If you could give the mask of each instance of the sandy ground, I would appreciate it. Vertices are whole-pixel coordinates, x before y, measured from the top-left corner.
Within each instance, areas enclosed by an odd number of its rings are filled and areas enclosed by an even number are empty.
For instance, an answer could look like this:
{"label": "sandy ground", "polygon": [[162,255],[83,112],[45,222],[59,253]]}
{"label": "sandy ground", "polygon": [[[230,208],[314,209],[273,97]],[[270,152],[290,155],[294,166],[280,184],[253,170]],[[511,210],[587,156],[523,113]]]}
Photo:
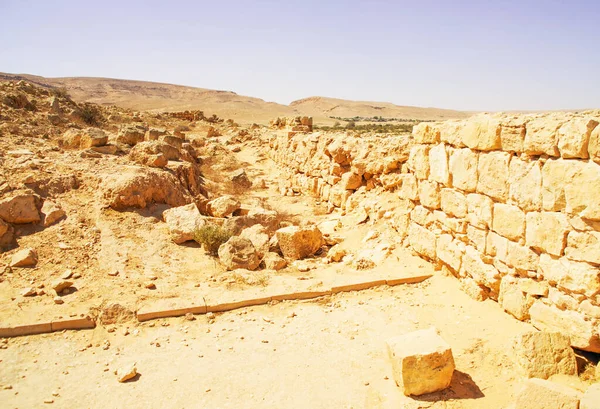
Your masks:
{"label": "sandy ground", "polygon": [[[191,322],[179,317],[141,324],[119,325],[113,333],[102,326],[90,331],[58,333],[8,340],[7,349],[0,350],[0,400],[5,408],[32,408],[44,405],[44,400],[54,400],[53,407],[123,408],[400,408],[502,408],[512,400],[516,377],[508,354],[511,338],[532,327],[508,317],[493,301],[478,303],[461,292],[456,281],[449,277],[435,276],[424,283],[341,294],[312,301],[279,303],[218,314],[212,324],[204,315]],[[446,391],[417,398],[404,397],[394,383],[385,347],[386,338],[434,325],[452,346],[457,368],[451,387]],[[119,384],[113,371],[135,361],[140,375],[135,380]]]}

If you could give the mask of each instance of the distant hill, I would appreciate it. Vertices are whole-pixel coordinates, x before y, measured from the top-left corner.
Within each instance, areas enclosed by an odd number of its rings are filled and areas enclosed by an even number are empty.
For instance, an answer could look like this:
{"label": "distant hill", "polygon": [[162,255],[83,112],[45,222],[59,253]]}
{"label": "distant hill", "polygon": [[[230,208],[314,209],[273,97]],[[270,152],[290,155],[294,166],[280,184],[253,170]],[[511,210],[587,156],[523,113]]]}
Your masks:
{"label": "distant hill", "polygon": [[292,102],[289,106],[262,100],[254,97],[242,96],[230,91],[221,91],[177,85],[142,81],[103,78],[81,77],[48,78],[26,74],[14,74],[0,73],[0,80],[14,80],[23,79],[47,87],[65,87],[73,100],[108,105],[115,105],[136,110],[164,111],[203,110],[207,115],[216,114],[224,119],[231,118],[239,122],[249,123],[253,122],[266,123],[274,117],[304,115],[313,116],[316,123],[333,123],[332,116],[346,118],[358,116],[363,117],[381,116],[387,118],[420,119],[447,119],[468,117],[470,113],[443,109],[400,106],[389,103],[353,101],[322,97],[311,97]]}

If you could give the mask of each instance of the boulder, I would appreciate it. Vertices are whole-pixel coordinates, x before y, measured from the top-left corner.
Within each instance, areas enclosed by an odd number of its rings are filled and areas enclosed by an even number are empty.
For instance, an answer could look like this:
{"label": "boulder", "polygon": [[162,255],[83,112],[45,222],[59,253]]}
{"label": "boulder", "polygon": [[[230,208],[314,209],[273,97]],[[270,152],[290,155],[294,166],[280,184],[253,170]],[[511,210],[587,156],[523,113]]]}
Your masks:
{"label": "boulder", "polygon": [[252,183],[249,179],[245,171],[246,170],[240,170],[236,172],[231,176],[231,180],[235,187],[243,189],[247,189],[251,187]]}
{"label": "boulder", "polygon": [[26,193],[12,192],[12,195],[0,200],[0,218],[9,223],[19,224],[34,223],[39,222],[41,218],[36,203],[36,196],[30,193]]}
{"label": "boulder", "polygon": [[337,244],[330,248],[327,254],[327,258],[333,262],[337,262],[341,261],[343,257],[347,254],[346,250],[342,248],[339,244]]}
{"label": "boulder", "polygon": [[260,260],[254,247],[250,240],[235,236],[230,238],[227,242],[221,245],[218,250],[219,259],[228,271],[229,270],[241,269],[254,270],[259,266]]}
{"label": "boulder", "polygon": [[323,237],[321,231],[315,226],[302,227],[294,226],[287,226],[276,231],[276,235],[281,251],[286,259],[296,260],[305,258],[313,255],[320,249],[323,242]]}
{"label": "boulder", "polygon": [[72,286],[73,282],[68,280],[62,279],[58,279],[54,281],[53,281],[51,286],[56,293],[59,294],[64,290]]}
{"label": "boulder", "polygon": [[169,234],[172,241],[178,245],[187,241],[194,240],[195,232],[205,224],[205,220],[194,203],[169,209],[163,212],[163,218],[167,225],[169,230]]}
{"label": "boulder", "polygon": [[170,173],[150,168],[134,166],[124,166],[116,169],[108,174],[100,175],[102,190],[100,191],[106,204],[116,210],[123,210],[129,207],[145,208],[149,203],[165,203],[173,207],[182,206],[192,202],[192,199],[175,176]]}
{"label": "boulder", "polygon": [[81,139],[81,135],[82,131],[78,129],[72,128],[64,132],[64,133],[58,141],[59,147],[66,149],[76,149],[80,147]]}
{"label": "boulder", "polygon": [[572,388],[545,380],[533,378],[525,381],[523,386],[517,395],[514,406],[517,409],[579,409],[580,392]]}
{"label": "boulder", "polygon": [[147,128],[140,125],[136,125],[128,124],[122,126],[119,130],[117,136],[117,142],[131,146],[144,141]]}
{"label": "boulder", "polygon": [[121,368],[116,371],[117,379],[119,383],[125,382],[133,378],[137,375],[137,368],[135,363],[132,363],[132,364],[125,366]]}
{"label": "boulder", "polygon": [[581,398],[580,403],[579,409],[600,409],[600,383],[595,383],[588,387],[588,388]]}
{"label": "boulder", "polygon": [[229,195],[224,195],[208,202],[208,209],[210,214],[214,217],[218,217],[223,218],[232,215],[236,210],[240,209],[241,205],[240,201]]}
{"label": "boulder", "polygon": [[17,252],[12,256],[10,264],[11,267],[31,267],[36,265],[38,260],[38,256],[36,251],[32,249],[24,249]]}
{"label": "boulder", "polygon": [[262,258],[264,254],[269,251],[269,242],[270,238],[265,229],[262,225],[258,224],[250,227],[243,230],[240,235],[241,238],[245,238],[251,241],[255,248],[259,257]]}
{"label": "boulder", "polygon": [[270,270],[274,270],[278,271],[286,267],[287,263],[279,254],[272,252],[268,252],[263,256],[263,260],[266,269]]}
{"label": "boulder", "polygon": [[163,153],[160,146],[161,144],[155,141],[149,141],[145,142],[141,142],[135,145],[131,150],[128,157],[135,162],[142,165],[158,168],[164,168],[168,163],[168,158]]}
{"label": "boulder", "polygon": [[61,219],[66,216],[66,212],[57,204],[54,202],[49,200],[45,200],[43,205],[41,209],[42,218],[42,222],[45,228],[46,227],[50,226],[56,223]]}
{"label": "boulder", "polygon": [[515,363],[520,369],[524,376],[531,378],[536,378],[547,379],[556,374],[577,375],[577,366],[575,354],[570,345],[570,340],[568,336],[558,332],[548,332],[532,331],[517,336],[513,345]]}
{"label": "boulder", "polygon": [[89,128],[81,133],[79,148],[85,148],[100,147],[106,145],[108,141],[108,137],[104,131],[100,129],[96,128]]}
{"label": "boulder", "polygon": [[451,348],[438,334],[435,328],[412,332],[387,341],[387,349],[392,365],[395,382],[402,390],[405,395],[421,395],[442,390],[450,385],[455,366]]}

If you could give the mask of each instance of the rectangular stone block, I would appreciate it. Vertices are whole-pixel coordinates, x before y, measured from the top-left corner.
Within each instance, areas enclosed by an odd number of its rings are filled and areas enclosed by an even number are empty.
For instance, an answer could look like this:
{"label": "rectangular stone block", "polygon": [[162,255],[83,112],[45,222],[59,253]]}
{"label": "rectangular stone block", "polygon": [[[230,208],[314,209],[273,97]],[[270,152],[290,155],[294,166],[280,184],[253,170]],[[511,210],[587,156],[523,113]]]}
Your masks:
{"label": "rectangular stone block", "polygon": [[493,265],[486,264],[482,259],[478,251],[473,246],[466,246],[462,261],[462,266],[461,270],[464,271],[465,275],[473,278],[477,284],[482,285],[488,288],[496,294],[499,292],[500,282],[500,275],[497,270]]}
{"label": "rectangular stone block", "polygon": [[486,247],[486,254],[490,256],[495,257],[499,260],[505,263],[507,262],[508,250],[508,244],[509,240],[502,236],[492,231],[490,231],[487,236]]}
{"label": "rectangular stone block", "polygon": [[447,153],[445,144],[439,144],[432,147],[429,152],[429,156],[430,174],[429,179],[437,182],[445,186],[448,186],[449,182],[448,153]]}
{"label": "rectangular stone block", "polygon": [[596,162],[600,162],[600,125],[595,127],[595,129],[591,132],[589,141],[588,150],[589,155],[592,160]]}
{"label": "rectangular stone block", "polygon": [[437,241],[437,257],[443,262],[449,266],[453,271],[458,272],[460,269],[462,258],[464,244],[456,242],[450,234],[442,234]]}
{"label": "rectangular stone block", "polygon": [[452,177],[452,183],[453,187],[460,189],[466,192],[475,192],[477,186],[478,172],[478,153],[467,148],[463,149],[458,149],[451,153],[449,164],[450,173]]}
{"label": "rectangular stone block", "polygon": [[479,154],[477,192],[488,196],[494,199],[503,202],[507,202],[509,191],[508,176],[509,178],[509,166],[511,158],[511,154],[504,152],[491,152]]}
{"label": "rectangular stone block", "polygon": [[451,232],[461,234],[466,234],[466,231],[468,224],[465,220],[452,217],[448,216],[442,211],[435,210],[433,213],[435,219],[444,232]]}
{"label": "rectangular stone block", "polygon": [[562,158],[575,158],[586,159],[589,157],[588,148],[590,137],[592,132],[598,125],[599,122],[589,117],[583,118],[574,118],[563,124],[561,126],[558,130],[558,148]]}
{"label": "rectangular stone block", "polygon": [[566,207],[565,211],[570,214],[593,220],[600,220],[600,165],[592,162],[586,163],[582,163],[578,161],[569,161],[572,162],[567,175],[567,179],[563,181],[566,201]]}
{"label": "rectangular stone block", "polygon": [[411,173],[406,174],[401,174],[401,182],[398,191],[399,198],[413,200],[418,200],[418,188],[416,176]]}
{"label": "rectangular stone block", "polygon": [[431,260],[434,260],[436,256],[436,235],[427,229],[415,223],[410,223],[408,238],[411,246],[417,253]]}
{"label": "rectangular stone block", "polygon": [[526,125],[525,127],[526,119],[522,116],[516,116],[518,117],[502,119],[501,124],[501,132],[500,136],[502,151],[509,152],[521,153],[523,149],[524,140],[526,132]]}
{"label": "rectangular stone block", "polygon": [[425,122],[422,122],[414,125],[412,134],[414,139],[416,143],[421,144],[434,144],[440,142],[440,132],[438,128],[439,126],[438,124]]}
{"label": "rectangular stone block", "polygon": [[461,132],[461,140],[468,148],[484,151],[488,151],[502,148],[500,137],[501,129],[500,124],[498,119],[486,114],[482,114],[469,118]]}
{"label": "rectangular stone block", "polygon": [[595,232],[591,231],[587,232],[582,232],[572,231],[568,234],[567,241],[567,246],[565,250],[565,254],[569,259],[577,261],[584,261],[595,264],[600,264],[600,232]]}
{"label": "rectangular stone block", "polygon": [[418,186],[419,198],[422,205],[428,208],[433,209],[439,209],[441,206],[441,196],[440,187],[438,183],[433,181],[425,180],[421,180]]}
{"label": "rectangular stone block", "polygon": [[579,402],[581,393],[574,389],[564,385],[541,379],[533,378],[525,381],[521,389],[517,395],[515,403],[513,407],[516,409],[548,409],[552,408],[569,409],[579,409]]}
{"label": "rectangular stone block", "polygon": [[421,395],[442,390],[450,385],[455,366],[451,348],[438,334],[435,328],[417,331],[390,339],[386,342],[388,354],[392,364],[393,374],[396,384],[400,387],[405,395]]}
{"label": "rectangular stone block", "polygon": [[529,310],[535,299],[532,297],[526,295],[517,285],[517,279],[511,276],[504,276],[501,281],[499,296],[499,302],[504,310],[519,320],[522,321],[529,319]]}
{"label": "rectangular stone block", "polygon": [[518,158],[512,158],[509,167],[509,196],[519,207],[525,211],[537,211],[541,210],[542,204],[542,176],[541,165],[539,161],[524,161]]}
{"label": "rectangular stone block", "polygon": [[584,262],[569,261],[566,257],[558,258],[545,254],[540,255],[539,268],[545,279],[551,283],[556,285],[564,291],[579,294],[583,294],[588,297],[594,296],[600,292],[600,270],[596,267]]}
{"label": "rectangular stone block", "polygon": [[537,328],[543,331],[560,332],[570,337],[572,346],[576,348],[596,353],[600,352],[600,336],[595,328],[595,323],[592,321],[586,321],[582,314],[572,311],[562,311],[555,307],[546,305],[540,300],[536,300],[530,310],[531,323]]}
{"label": "rectangular stone block", "polygon": [[542,168],[542,204],[543,210],[550,211],[563,211],[566,206],[566,202],[564,186],[566,182],[569,166],[569,161],[565,161],[561,159],[557,160],[549,159],[546,162]]}
{"label": "rectangular stone block", "polygon": [[534,330],[518,335],[515,339],[513,345],[513,355],[516,365],[524,376],[531,378],[547,379],[555,375],[564,375],[577,376],[577,365],[575,353],[571,347],[569,337],[559,332],[536,331]]}
{"label": "rectangular stone block", "polygon": [[422,226],[428,227],[433,223],[434,219],[432,212],[428,209],[418,204],[410,213],[410,219],[416,223]]}
{"label": "rectangular stone block", "polygon": [[492,230],[506,238],[514,241],[518,241],[524,237],[525,231],[525,215],[523,211],[516,206],[499,203],[495,203],[493,210],[493,219]]}
{"label": "rectangular stone block", "polygon": [[467,213],[467,203],[465,195],[453,189],[447,188],[442,188],[441,191],[441,209],[450,215],[458,218],[462,218],[466,217]]}
{"label": "rectangular stone block", "polygon": [[462,129],[465,125],[464,121],[460,120],[448,120],[443,122],[439,124],[440,132],[440,140],[452,146],[457,148],[461,148],[465,146],[461,138],[461,133]]}
{"label": "rectangular stone block", "polygon": [[486,250],[487,230],[483,229],[480,229],[469,224],[467,227],[467,237],[471,245],[472,245],[482,254],[484,254]]}
{"label": "rectangular stone block", "polygon": [[535,118],[528,122],[524,143],[524,152],[529,155],[540,155],[545,154],[551,156],[559,156],[559,153],[557,145],[557,131],[564,121],[559,119],[548,116],[537,118]]}
{"label": "rectangular stone block", "polygon": [[467,194],[467,209],[468,213],[467,218],[468,222],[474,226],[480,228],[492,228],[493,203],[492,199],[487,196],[479,194]]}
{"label": "rectangular stone block", "polygon": [[508,265],[516,268],[522,270],[536,271],[539,261],[539,255],[530,248],[526,246],[522,246],[515,242],[509,241],[508,244],[507,257],[506,261]]}
{"label": "rectangular stone block", "polygon": [[429,163],[429,155],[428,157],[430,146],[428,145],[416,145],[411,148],[409,155],[408,164],[409,169],[413,172],[418,179],[423,180],[428,178],[430,170]]}
{"label": "rectangular stone block", "polygon": [[568,232],[570,228],[566,215],[558,212],[529,212],[526,217],[526,245],[535,249],[557,256],[561,256],[565,247]]}

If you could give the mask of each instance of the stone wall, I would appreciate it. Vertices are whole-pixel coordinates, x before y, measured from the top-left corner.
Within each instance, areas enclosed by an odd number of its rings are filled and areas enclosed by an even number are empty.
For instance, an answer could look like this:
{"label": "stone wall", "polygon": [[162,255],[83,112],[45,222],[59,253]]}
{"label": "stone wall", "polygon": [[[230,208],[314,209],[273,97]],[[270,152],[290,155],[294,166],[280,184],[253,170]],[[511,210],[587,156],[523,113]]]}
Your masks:
{"label": "stone wall", "polygon": [[355,137],[347,135],[320,134],[272,136],[270,141],[271,155],[287,171],[288,177],[282,185],[282,193],[299,191],[319,197],[346,212],[365,211],[374,219],[383,218],[395,228],[406,246],[460,280],[466,292],[478,299],[490,298],[499,302],[506,311],[520,320],[529,320],[540,329],[558,330],[570,334],[573,347],[600,353],[600,125],[600,110],[582,113],[561,113],[526,115],[481,114],[466,120],[419,124],[414,129],[412,137]]}

